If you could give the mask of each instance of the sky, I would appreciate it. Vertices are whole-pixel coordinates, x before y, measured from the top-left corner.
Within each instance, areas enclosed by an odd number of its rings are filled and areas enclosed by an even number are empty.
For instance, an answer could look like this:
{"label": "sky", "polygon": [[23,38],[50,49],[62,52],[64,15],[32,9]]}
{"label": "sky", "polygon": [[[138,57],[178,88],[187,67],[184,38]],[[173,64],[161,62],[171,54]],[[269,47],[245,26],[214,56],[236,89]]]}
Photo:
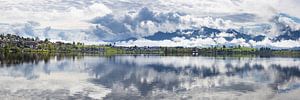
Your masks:
{"label": "sky", "polygon": [[[237,44],[247,46],[267,46],[285,48],[300,47],[300,40],[290,40],[272,41],[272,39],[267,38],[261,41],[248,41],[238,38],[228,41],[221,37],[217,38],[197,38],[189,39],[178,37],[168,40],[162,40],[156,41],[144,39],[144,37],[153,35],[157,32],[175,32],[176,30],[195,29],[201,29],[201,27],[207,27],[221,30],[232,29],[246,29],[245,34],[258,35],[263,35],[271,38],[283,34],[282,27],[288,27],[294,31],[300,30],[300,1],[298,0],[0,0],[0,32],[6,34],[15,34],[27,37],[40,37],[41,39],[48,38],[53,41],[70,41],[83,42],[92,44],[107,43],[114,42],[122,46],[131,46],[135,45],[142,46],[209,46],[219,44]],[[136,38],[136,40],[125,41],[129,38]]]}

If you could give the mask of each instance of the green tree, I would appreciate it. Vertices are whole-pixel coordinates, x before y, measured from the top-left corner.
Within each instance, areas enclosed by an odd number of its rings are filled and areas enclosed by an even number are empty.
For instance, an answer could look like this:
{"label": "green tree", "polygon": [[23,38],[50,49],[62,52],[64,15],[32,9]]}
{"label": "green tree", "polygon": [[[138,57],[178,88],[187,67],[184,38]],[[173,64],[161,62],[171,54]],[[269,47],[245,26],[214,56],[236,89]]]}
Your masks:
{"label": "green tree", "polygon": [[46,43],[50,42],[49,41],[49,39],[47,38],[43,41]]}
{"label": "green tree", "polygon": [[226,48],[225,44],[224,46],[223,44],[223,48]]}

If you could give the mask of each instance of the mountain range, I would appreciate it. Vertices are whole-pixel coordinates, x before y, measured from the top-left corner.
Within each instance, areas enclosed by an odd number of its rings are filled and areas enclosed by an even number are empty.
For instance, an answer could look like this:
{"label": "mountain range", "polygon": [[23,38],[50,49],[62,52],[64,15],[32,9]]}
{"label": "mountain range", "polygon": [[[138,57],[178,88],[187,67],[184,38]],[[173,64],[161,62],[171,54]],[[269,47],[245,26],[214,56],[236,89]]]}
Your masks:
{"label": "mountain range", "polygon": [[[232,41],[234,39],[243,39],[247,42],[251,40],[256,41],[262,41],[266,38],[268,38],[275,42],[277,41],[286,40],[298,40],[300,37],[300,30],[296,30],[294,31],[290,29],[283,30],[281,35],[280,35],[273,37],[268,37],[264,35],[252,35],[243,33],[238,31],[234,29],[230,29],[224,30],[217,29],[205,27],[200,28],[202,29],[193,29],[177,30],[174,32],[160,32],[162,31],[157,32],[152,35],[143,37],[144,38],[148,40],[158,41],[163,40],[170,40],[177,37],[188,39],[197,38],[203,38],[201,39],[210,38],[214,39],[217,38],[222,37],[228,41]],[[137,40],[137,38],[132,38],[134,37],[123,40],[124,41],[133,40]]]}

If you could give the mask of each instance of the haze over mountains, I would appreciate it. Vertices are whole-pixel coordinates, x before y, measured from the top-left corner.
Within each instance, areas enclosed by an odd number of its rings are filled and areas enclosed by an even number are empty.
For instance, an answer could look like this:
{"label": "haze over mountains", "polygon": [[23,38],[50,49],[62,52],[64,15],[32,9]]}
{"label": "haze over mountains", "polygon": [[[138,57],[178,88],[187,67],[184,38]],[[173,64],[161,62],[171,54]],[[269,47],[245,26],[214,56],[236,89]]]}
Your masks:
{"label": "haze over mountains", "polygon": [[73,41],[84,42],[88,44],[111,43],[115,43],[120,46],[173,46],[196,47],[207,47],[221,45],[233,46],[238,45],[253,47],[291,48],[300,47],[300,9],[298,0],[287,0],[283,1],[277,0],[270,0],[266,1],[256,0],[217,0],[219,1],[206,0],[115,0],[46,0],[23,1],[17,0],[4,0],[0,2],[0,10],[3,14],[0,17],[0,32],[6,34],[10,33],[28,37],[40,37],[41,39],[48,38],[53,41]]}

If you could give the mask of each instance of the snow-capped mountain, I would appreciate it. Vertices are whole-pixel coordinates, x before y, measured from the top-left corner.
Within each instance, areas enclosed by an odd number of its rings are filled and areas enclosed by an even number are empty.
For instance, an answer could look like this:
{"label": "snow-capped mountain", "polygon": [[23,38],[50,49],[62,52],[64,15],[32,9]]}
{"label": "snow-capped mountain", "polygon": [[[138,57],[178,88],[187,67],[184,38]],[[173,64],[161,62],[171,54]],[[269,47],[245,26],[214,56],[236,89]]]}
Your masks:
{"label": "snow-capped mountain", "polygon": [[283,31],[283,34],[280,35],[275,38],[276,41],[285,40],[299,40],[300,38],[300,30],[296,30],[294,31],[290,29],[288,29],[286,30]]}
{"label": "snow-capped mountain", "polygon": [[145,39],[154,40],[169,40],[176,37],[179,37],[187,39],[196,38],[218,38],[222,37],[229,41],[233,40],[235,38],[242,38],[248,41],[251,40],[253,40],[258,41],[263,39],[265,37],[260,35],[258,36],[254,36],[246,34],[239,32],[238,31],[234,29],[222,30],[211,28],[206,27],[202,27],[199,31],[199,29],[194,29],[178,30],[174,32],[158,32],[153,35],[145,37],[144,37]]}

